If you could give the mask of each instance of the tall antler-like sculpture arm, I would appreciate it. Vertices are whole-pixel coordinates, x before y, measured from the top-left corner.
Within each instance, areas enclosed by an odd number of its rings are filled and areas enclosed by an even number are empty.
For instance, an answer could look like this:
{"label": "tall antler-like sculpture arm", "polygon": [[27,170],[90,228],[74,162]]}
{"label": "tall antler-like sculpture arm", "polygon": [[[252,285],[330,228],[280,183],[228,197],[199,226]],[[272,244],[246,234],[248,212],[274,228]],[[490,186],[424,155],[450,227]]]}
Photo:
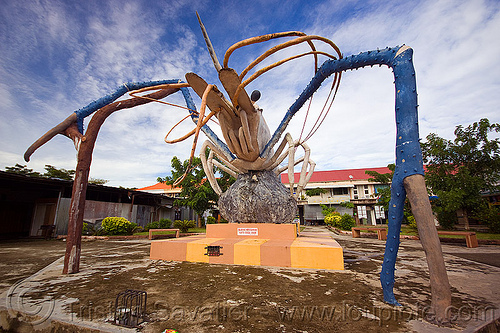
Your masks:
{"label": "tall antler-like sculpture arm", "polygon": [[161,99],[179,90],[165,88],[142,97],[137,97],[105,105],[97,111],[90,121],[85,135],[82,139],[82,143],[78,155],[78,160],[73,187],[68,224],[68,233],[64,263],[63,274],[74,273],[79,271],[81,244],[81,236],[83,224],[83,216],[85,207],[86,195],[89,174],[93,151],[99,130],[107,118],[114,112],[124,109],[129,108],[148,103],[152,101]]}
{"label": "tall antler-like sculpture arm", "polygon": [[[74,112],[62,122],[44,134],[30,146],[24,154],[24,158],[27,163],[30,159],[30,156],[39,148],[58,134],[64,134],[73,140],[77,149],[78,149],[80,139],[83,134],[83,119],[93,113],[97,110],[111,103],[129,91],[137,90],[143,88],[160,85],[179,83],[181,80],[161,80],[157,81],[133,82],[126,83],[119,87],[116,91],[90,103],[86,106]],[[76,126],[80,135],[75,132],[74,129],[69,128],[75,125]]]}
{"label": "tall antler-like sculpture arm", "polygon": [[34,151],[49,141],[58,134],[64,133],[72,124],[76,124],[77,118],[76,112],[72,114],[62,122],[47,132],[32,144],[26,151],[24,155],[25,162],[29,162],[30,158]]}

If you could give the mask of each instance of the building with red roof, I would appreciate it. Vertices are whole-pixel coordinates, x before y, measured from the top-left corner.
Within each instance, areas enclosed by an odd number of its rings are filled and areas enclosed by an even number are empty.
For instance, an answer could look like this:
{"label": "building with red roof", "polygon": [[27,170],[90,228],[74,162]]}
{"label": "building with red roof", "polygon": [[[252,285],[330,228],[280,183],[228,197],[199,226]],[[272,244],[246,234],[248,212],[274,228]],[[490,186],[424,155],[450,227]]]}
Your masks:
{"label": "building with red roof", "polygon": [[[182,190],[182,187],[173,187],[170,185],[160,182],[153,185],[137,189],[137,191],[148,192],[148,193],[159,194],[171,198],[178,198]],[[174,220],[196,220],[195,212],[191,208],[187,207],[182,207],[174,206]]]}
{"label": "building with red roof", "polygon": [[141,191],[150,193],[163,194],[170,197],[178,197],[181,191],[181,187],[173,187],[170,185],[166,184],[162,182],[160,182],[153,185],[137,189],[137,191]]}
{"label": "building with red roof", "polygon": [[[391,185],[368,181],[371,177],[365,171],[374,171],[382,174],[391,173],[390,169],[386,167],[378,167],[376,168],[369,168],[334,170],[322,171],[315,171],[305,189],[299,196],[299,214],[302,223],[310,224],[323,223],[324,218],[321,206],[323,204],[335,207],[340,214],[348,213],[355,216],[358,223],[363,224],[377,224],[386,223],[386,217],[383,208],[377,204],[378,200],[378,189]],[[178,197],[181,191],[180,187],[173,187],[164,183],[158,183],[137,190],[157,194],[162,194],[171,197]],[[317,189],[323,189],[319,195],[306,196],[306,190]],[[285,186],[289,187],[288,174],[284,173],[280,175],[281,181]],[[344,202],[350,202],[354,204],[354,209],[341,206],[339,205]],[[181,208],[176,207],[176,216],[186,215],[186,211],[181,213]],[[299,173],[294,173],[295,187],[301,174]]]}
{"label": "building with red roof", "polygon": [[[374,171],[382,174],[391,173],[390,169],[386,167],[378,167],[376,168],[344,169],[340,170],[316,171],[314,172],[304,190],[299,196],[299,214],[306,224],[322,222],[324,218],[321,206],[322,204],[335,207],[340,214],[348,213],[354,215],[358,223],[372,225],[386,223],[386,215],[383,209],[378,203],[378,189],[390,186],[390,184],[385,184],[369,181],[370,177],[365,171]],[[288,173],[284,173],[280,175],[281,181],[285,186],[289,187]],[[319,194],[308,196],[305,191],[313,189],[322,189]],[[344,207],[339,205],[345,202],[349,202],[354,204],[354,209]],[[294,179],[295,187],[299,179],[301,173],[294,173]]]}

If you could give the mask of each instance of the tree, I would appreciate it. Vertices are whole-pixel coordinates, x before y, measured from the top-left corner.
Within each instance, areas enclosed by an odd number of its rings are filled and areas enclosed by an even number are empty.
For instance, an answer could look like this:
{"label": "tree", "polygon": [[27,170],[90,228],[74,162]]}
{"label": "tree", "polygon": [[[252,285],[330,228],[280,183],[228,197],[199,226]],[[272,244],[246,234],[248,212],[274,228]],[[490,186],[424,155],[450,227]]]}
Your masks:
{"label": "tree", "polygon": [[[383,184],[391,184],[393,176],[396,167],[395,164],[390,164],[386,167],[392,172],[388,173],[382,174],[375,171],[368,170],[364,172],[372,177],[367,180],[373,182],[377,182]],[[391,187],[386,187],[384,188],[379,188],[377,191],[379,195],[378,202],[383,207],[385,212],[389,212],[389,204],[391,197]],[[413,216],[410,205],[408,199],[406,199],[404,209],[404,223],[408,225]]]}
{"label": "tree", "polygon": [[328,190],[326,189],[317,187],[317,188],[305,190],[305,194],[310,197],[315,196],[317,196],[328,192]]}
{"label": "tree", "polygon": [[75,170],[67,170],[62,168],[60,169],[56,168],[53,166],[49,165],[45,165],[45,168],[46,172],[41,176],[48,178],[56,178],[66,180],[73,180],[75,174]]}
{"label": "tree", "polygon": [[23,165],[17,164],[13,167],[6,167],[6,172],[10,173],[19,174],[27,176],[36,177],[41,177],[41,174],[38,172],[33,171],[33,169],[28,169],[26,165]]}
{"label": "tree", "polygon": [[331,206],[332,205],[327,206],[323,204],[320,205],[320,206],[322,209],[322,214],[326,217],[335,213],[336,212],[336,208]]}
{"label": "tree", "polygon": [[[26,165],[17,164],[13,167],[6,167],[6,172],[24,175],[32,177],[55,178],[67,180],[73,180],[75,172],[74,170],[59,169],[53,166],[49,165],[45,165],[46,172],[42,174],[38,172],[33,171],[33,169],[28,169]],[[103,185],[109,182],[108,180],[96,178],[91,177],[88,183],[90,184]]]}
{"label": "tree", "polygon": [[88,182],[89,184],[100,185],[104,185],[109,182],[108,180],[97,178],[90,177],[89,181]]}
{"label": "tree", "polygon": [[[391,184],[392,180],[395,169],[395,164],[390,164],[387,166],[391,172],[389,173],[382,174],[378,172],[369,170],[365,171],[365,174],[369,175],[371,178],[368,179],[369,182],[377,182],[383,184]],[[389,208],[389,202],[391,197],[391,193],[390,186],[386,188],[379,188],[377,191],[379,195],[378,202],[383,206],[385,211],[388,212]]]}
{"label": "tree", "polygon": [[[171,159],[172,175],[164,178],[158,177],[158,182],[164,182],[172,186],[176,180],[186,175],[180,184],[181,189],[180,198],[175,201],[175,204],[179,206],[187,206],[193,209],[199,217],[199,222],[205,211],[214,207],[218,199],[217,195],[211,187],[206,177],[206,175],[202,167],[201,159],[197,157],[193,158],[190,168],[187,170],[189,166],[189,159],[182,162],[175,156]],[[223,192],[236,180],[223,170],[215,169],[221,176],[216,179]]]}
{"label": "tree", "polygon": [[76,170],[59,169],[53,166],[49,165],[45,165],[45,173],[42,174],[38,172],[33,171],[33,169],[28,169],[26,165],[17,164],[13,167],[6,167],[6,172],[25,175],[27,176],[49,178],[57,178],[67,180],[73,180],[74,175]]}
{"label": "tree", "polygon": [[461,210],[464,217],[466,230],[469,228],[469,217],[477,215],[487,208],[487,204],[481,196],[481,192],[486,190],[498,192],[500,179],[500,141],[498,137],[490,140],[488,136],[494,132],[500,132],[500,124],[494,123],[492,124],[485,118],[464,128],[461,124],[454,130],[455,140],[449,140],[439,137],[435,132],[428,135],[425,142],[421,144],[424,161],[427,165],[426,180],[427,185],[438,198],[434,203],[433,207],[438,215],[438,220],[441,216],[440,223],[446,224],[446,216],[452,223],[456,216],[456,211]]}

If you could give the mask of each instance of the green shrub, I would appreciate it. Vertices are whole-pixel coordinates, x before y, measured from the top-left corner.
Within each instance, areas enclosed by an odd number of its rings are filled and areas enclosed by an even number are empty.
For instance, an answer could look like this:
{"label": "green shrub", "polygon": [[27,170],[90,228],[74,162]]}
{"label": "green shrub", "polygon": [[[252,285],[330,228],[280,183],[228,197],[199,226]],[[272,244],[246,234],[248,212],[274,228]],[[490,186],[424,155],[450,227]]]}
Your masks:
{"label": "green shrub", "polygon": [[437,218],[441,227],[444,229],[448,229],[449,230],[453,229],[458,219],[455,211],[448,212],[448,211],[441,210],[437,212]]}
{"label": "green shrub", "polygon": [[330,225],[338,228],[341,219],[341,215],[338,213],[334,213],[326,216],[324,220],[327,225]]}
{"label": "green shrub", "polygon": [[144,227],[144,231],[148,231],[151,229],[166,229],[171,228],[172,224],[172,221],[169,219],[161,219],[158,221],[154,221],[149,223]]}
{"label": "green shrub", "polygon": [[172,224],[172,221],[170,219],[166,218],[164,219],[160,219],[159,222],[159,227],[162,228],[166,229],[171,228]]}
{"label": "green shrub", "polygon": [[96,229],[94,224],[90,223],[83,222],[82,233],[82,235],[85,235],[90,236],[95,235],[98,233],[99,229]]}
{"label": "green shrub", "polygon": [[481,221],[488,225],[489,229],[491,233],[500,233],[500,208],[492,207],[491,208],[487,207],[487,208],[481,210],[480,213],[475,216],[477,218]]}
{"label": "green shrub", "polygon": [[330,225],[337,228],[350,231],[352,229],[351,228],[355,226],[355,220],[352,216],[348,214],[340,215],[340,213],[336,212],[330,214],[326,216],[324,220],[326,224]]}
{"label": "green shrub", "polygon": [[212,216],[208,216],[207,218],[207,222],[205,223],[210,224],[215,224],[217,222],[216,218]]}
{"label": "green shrub", "polygon": [[175,220],[174,223],[174,227],[180,229],[180,232],[184,233],[188,232],[189,227],[190,228],[194,228],[196,226],[196,222],[193,220]]}
{"label": "green shrub", "polygon": [[102,221],[101,228],[101,233],[105,235],[131,235],[138,227],[136,223],[131,222],[126,219],[122,217],[107,217]]}
{"label": "green shrub", "polygon": [[336,212],[336,208],[332,206],[327,206],[323,204],[320,205],[320,206],[322,209],[322,213],[325,217],[332,214]]}
{"label": "green shrub", "polygon": [[346,213],[347,214],[342,215],[341,219],[339,223],[339,228],[343,230],[347,230],[349,231],[356,225],[355,220],[352,216]]}
{"label": "green shrub", "polygon": [[353,203],[349,201],[345,201],[343,202],[342,202],[339,204],[341,207],[350,208],[352,209],[356,207],[355,206],[354,203]]}
{"label": "green shrub", "polygon": [[489,228],[491,233],[500,233],[500,214],[498,213],[497,213],[495,218],[489,221],[488,224]]}
{"label": "green shrub", "polygon": [[144,231],[149,231],[151,229],[157,229],[161,228],[159,226],[159,221],[152,221],[154,222],[150,222],[145,226]]}
{"label": "green shrub", "polygon": [[408,216],[407,218],[408,224],[407,222],[408,227],[409,227],[413,229],[417,230],[417,224],[414,216]]}
{"label": "green shrub", "polygon": [[318,196],[320,195],[328,192],[328,190],[323,188],[315,188],[313,189],[309,189],[305,191],[305,194],[310,197],[314,196]]}
{"label": "green shrub", "polygon": [[82,234],[83,235],[88,235],[89,233],[89,228],[88,223],[84,222],[83,221]]}

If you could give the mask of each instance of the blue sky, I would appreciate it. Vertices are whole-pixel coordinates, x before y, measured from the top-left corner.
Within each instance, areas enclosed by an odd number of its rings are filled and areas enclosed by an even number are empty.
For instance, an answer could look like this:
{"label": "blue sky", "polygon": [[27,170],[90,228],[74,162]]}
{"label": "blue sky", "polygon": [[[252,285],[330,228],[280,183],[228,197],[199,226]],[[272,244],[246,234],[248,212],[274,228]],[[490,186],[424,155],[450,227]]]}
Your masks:
{"label": "blue sky", "polygon": [[[74,111],[115,89],[123,82],[184,78],[184,74],[192,71],[221,87],[205,46],[195,14],[199,11],[220,60],[229,46],[243,39],[263,34],[293,30],[326,37],[336,43],[345,56],[374,49],[405,44],[413,47],[419,97],[420,136],[424,138],[431,132],[450,139],[457,124],[467,125],[484,117],[499,123],[500,49],[500,2],[484,0],[356,1],[191,1],[57,1],[3,0],[0,9],[0,168],[24,163],[22,156],[31,143]],[[344,73],[337,97],[325,123],[308,142],[318,170],[385,166],[394,161],[395,130],[394,117],[394,90],[392,72],[385,67],[374,67]],[[171,157],[188,158],[192,140],[169,146],[163,140],[169,129],[186,114],[184,110],[157,104],[118,112],[109,117],[100,132],[93,157],[90,177],[107,179],[112,186],[141,187],[156,183],[156,177],[169,174]],[[313,74],[312,59],[303,59],[271,72],[250,85],[247,90],[259,89],[263,94],[259,102],[272,133]],[[71,140],[59,135],[34,153],[28,167],[41,172],[47,163],[60,168],[75,169],[76,153]],[[239,72],[265,49],[273,44],[246,47],[236,51],[228,64]],[[287,131],[298,139],[305,114],[304,109],[290,123]],[[307,128],[311,128],[324,97],[321,90],[315,97]],[[173,134],[180,137],[194,126],[185,121]],[[183,104],[179,95],[169,97],[167,101]],[[299,52],[291,48],[274,59]]]}

